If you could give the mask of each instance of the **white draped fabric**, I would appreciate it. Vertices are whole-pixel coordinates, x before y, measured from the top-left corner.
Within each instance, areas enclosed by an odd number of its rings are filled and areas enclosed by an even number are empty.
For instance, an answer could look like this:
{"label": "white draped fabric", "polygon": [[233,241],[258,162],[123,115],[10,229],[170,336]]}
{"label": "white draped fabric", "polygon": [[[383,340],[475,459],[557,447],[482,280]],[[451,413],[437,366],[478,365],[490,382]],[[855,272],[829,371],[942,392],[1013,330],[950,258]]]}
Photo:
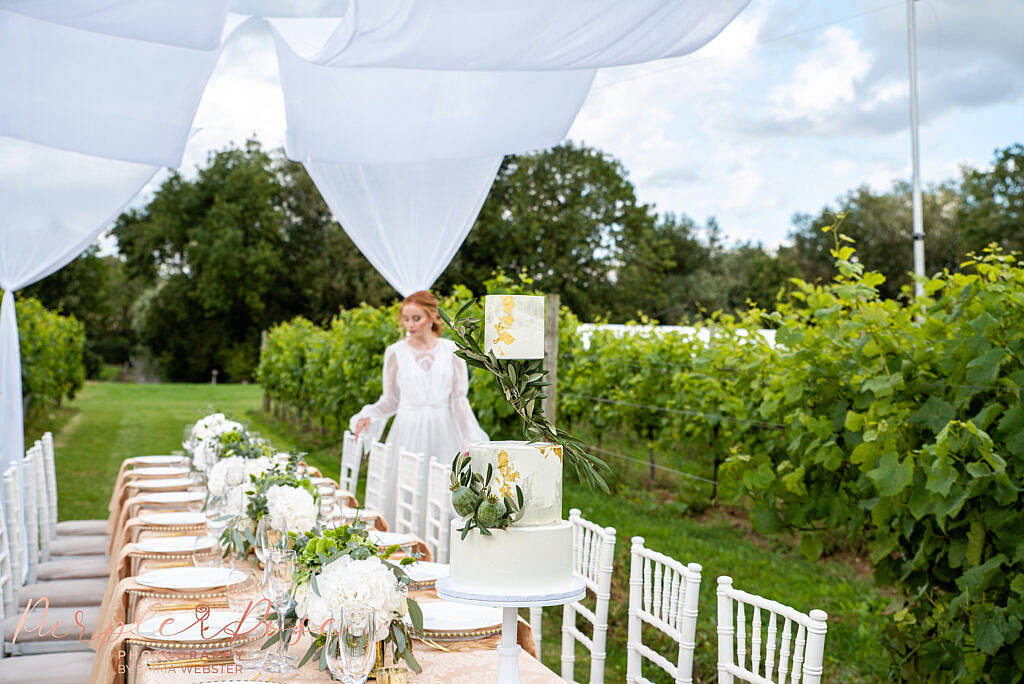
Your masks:
{"label": "white draped fabric", "polygon": [[502,155],[489,157],[431,161],[389,165],[305,163],[307,170],[334,214],[359,249],[390,284],[404,296],[431,286],[451,260],[472,226],[501,163]]}
{"label": "white draped fabric", "polygon": [[30,16],[44,21],[98,33],[150,42],[169,44],[201,50],[212,50],[219,47],[230,0],[0,0],[0,8]]}
{"label": "white draped fabric", "polygon": [[0,313],[0,467],[23,456],[22,429],[22,399],[18,336],[14,303],[11,293],[43,278],[75,258],[145,185],[160,168],[155,166],[89,156],[4,137],[0,139],[0,208],[0,288],[5,292]]}
{"label": "white draped fabric", "polygon": [[0,10],[0,134],[86,154],[156,165],[178,167],[203,90],[221,50],[197,50],[106,35],[42,21],[21,14]]}
{"label": "white draped fabric", "polygon": [[[433,159],[450,159],[519,152],[551,146],[563,140],[587,95],[596,71],[523,72],[429,71],[412,69],[336,68],[314,65],[298,57],[280,31],[274,30],[288,125],[286,149],[290,158],[300,161],[362,162],[377,164],[403,163]],[[275,29],[280,21],[270,20]]]}
{"label": "white draped fabric", "polygon": [[351,0],[345,17],[338,19],[299,20],[321,24],[317,30],[298,31],[299,24],[291,24],[298,34],[292,40],[304,42],[303,55],[317,64],[340,67],[390,67],[462,70],[545,70],[588,69],[638,63],[691,53],[710,41],[748,4],[750,0],[518,0],[484,3],[479,0]]}

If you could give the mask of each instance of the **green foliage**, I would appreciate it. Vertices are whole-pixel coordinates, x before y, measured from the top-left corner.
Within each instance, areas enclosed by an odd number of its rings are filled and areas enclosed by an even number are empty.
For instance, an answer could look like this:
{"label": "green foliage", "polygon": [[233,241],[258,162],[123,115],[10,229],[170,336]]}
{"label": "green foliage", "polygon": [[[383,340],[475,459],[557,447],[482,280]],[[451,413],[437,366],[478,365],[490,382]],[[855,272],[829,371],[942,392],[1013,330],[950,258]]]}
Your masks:
{"label": "green foliage", "polygon": [[83,387],[85,376],[83,353],[85,345],[85,333],[82,324],[73,316],[63,316],[48,310],[36,299],[19,297],[16,305],[21,359],[22,383],[22,392],[27,401],[27,418],[42,414],[59,405],[66,398],[73,398],[76,392]]}

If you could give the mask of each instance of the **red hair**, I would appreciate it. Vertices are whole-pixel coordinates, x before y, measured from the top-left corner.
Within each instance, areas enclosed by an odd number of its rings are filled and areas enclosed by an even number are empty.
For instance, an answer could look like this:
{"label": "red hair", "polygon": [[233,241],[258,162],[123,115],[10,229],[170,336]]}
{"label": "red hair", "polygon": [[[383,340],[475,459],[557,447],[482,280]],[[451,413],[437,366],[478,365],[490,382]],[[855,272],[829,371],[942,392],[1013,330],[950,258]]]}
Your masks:
{"label": "red hair", "polygon": [[431,321],[431,330],[437,337],[442,334],[443,326],[443,322],[438,312],[439,305],[438,301],[434,295],[428,291],[423,290],[415,292],[405,298],[399,310],[399,317],[402,317],[402,311],[406,305],[412,304],[424,310]]}

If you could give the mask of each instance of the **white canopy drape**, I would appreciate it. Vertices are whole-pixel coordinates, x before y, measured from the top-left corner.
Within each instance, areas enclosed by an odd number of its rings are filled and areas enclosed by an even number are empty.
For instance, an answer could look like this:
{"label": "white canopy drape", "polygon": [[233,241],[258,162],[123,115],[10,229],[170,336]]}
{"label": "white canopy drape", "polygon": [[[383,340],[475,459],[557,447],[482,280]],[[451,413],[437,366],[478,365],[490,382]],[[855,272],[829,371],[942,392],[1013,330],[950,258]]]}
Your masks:
{"label": "white canopy drape", "polygon": [[[400,292],[428,287],[448,263],[475,219],[503,154],[545,147],[561,141],[584,101],[597,68],[686,54],[712,39],[749,0],[518,0],[504,3],[473,0],[351,0],[344,18],[274,21],[288,125],[287,154],[305,163],[330,206],[359,247]],[[0,318],[0,465],[18,458],[22,450],[20,377],[16,320],[11,292],[51,273],[78,254],[160,167],[179,165],[199,101],[226,35],[245,18],[227,14],[230,0],[0,0],[0,153],[6,165],[0,174],[0,284],[5,290]]]}
{"label": "white canopy drape", "polygon": [[281,30],[308,24],[321,24],[318,30],[303,29],[304,57],[320,65],[343,67],[392,67],[457,70],[545,70],[588,69],[631,64],[692,53],[715,37],[751,0],[522,0],[482,3],[478,0],[350,0],[346,15],[339,19],[298,20]]}
{"label": "white canopy drape", "polygon": [[388,282],[404,296],[431,286],[451,260],[468,233],[485,199],[502,160],[502,155],[469,159],[443,160],[387,165],[306,163],[307,170],[334,214],[359,249]]}
{"label": "white canopy drape", "polygon": [[161,167],[89,156],[0,136],[0,208],[0,287],[4,292],[0,318],[0,466],[23,456],[21,369],[16,315],[12,293],[54,272],[76,257],[146,184]]}

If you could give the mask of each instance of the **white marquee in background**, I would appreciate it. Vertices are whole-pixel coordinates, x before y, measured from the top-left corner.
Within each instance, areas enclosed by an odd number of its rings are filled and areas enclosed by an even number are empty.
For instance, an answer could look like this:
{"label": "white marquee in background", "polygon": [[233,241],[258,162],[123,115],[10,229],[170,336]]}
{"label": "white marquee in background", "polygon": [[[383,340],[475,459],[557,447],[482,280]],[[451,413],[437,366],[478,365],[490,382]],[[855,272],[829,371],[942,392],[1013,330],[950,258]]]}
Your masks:
{"label": "white marquee in background", "polygon": [[0,0],[0,286],[5,292],[0,313],[0,467],[23,454],[21,376],[13,292],[49,275],[80,254],[160,168],[180,165],[198,104],[225,42],[243,21],[268,21],[275,37],[287,118],[286,154],[304,164],[336,217],[368,259],[400,293],[428,288],[446,267],[476,219],[503,155],[547,147],[562,141],[582,105],[598,68],[688,54],[714,38],[750,0],[507,0],[350,0],[339,17],[294,17],[309,0]]}

